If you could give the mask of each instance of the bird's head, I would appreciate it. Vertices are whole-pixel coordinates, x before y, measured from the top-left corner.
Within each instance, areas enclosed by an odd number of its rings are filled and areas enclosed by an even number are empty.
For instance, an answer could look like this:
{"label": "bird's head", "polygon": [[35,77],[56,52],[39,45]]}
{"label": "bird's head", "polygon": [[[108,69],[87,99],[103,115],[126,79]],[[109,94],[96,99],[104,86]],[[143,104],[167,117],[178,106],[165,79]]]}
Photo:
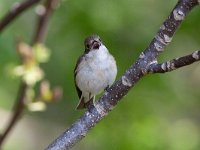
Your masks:
{"label": "bird's head", "polygon": [[102,43],[100,37],[97,35],[92,35],[86,38],[84,43],[85,45],[85,51],[86,53],[92,50],[98,50]]}

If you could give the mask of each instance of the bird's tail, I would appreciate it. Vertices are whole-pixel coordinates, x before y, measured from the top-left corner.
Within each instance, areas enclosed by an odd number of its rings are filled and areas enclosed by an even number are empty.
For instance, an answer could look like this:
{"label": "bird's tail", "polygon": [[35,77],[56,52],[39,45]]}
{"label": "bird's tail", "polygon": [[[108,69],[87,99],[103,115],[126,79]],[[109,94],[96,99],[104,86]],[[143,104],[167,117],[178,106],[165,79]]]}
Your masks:
{"label": "bird's tail", "polygon": [[80,100],[76,108],[76,110],[78,110],[86,108],[89,103],[92,103],[93,105],[94,97],[93,95],[90,99],[88,99],[90,100],[85,103],[84,97],[82,96],[81,96]]}
{"label": "bird's tail", "polygon": [[78,104],[76,108],[78,110],[86,108],[85,107],[84,97],[82,96],[80,99]]}

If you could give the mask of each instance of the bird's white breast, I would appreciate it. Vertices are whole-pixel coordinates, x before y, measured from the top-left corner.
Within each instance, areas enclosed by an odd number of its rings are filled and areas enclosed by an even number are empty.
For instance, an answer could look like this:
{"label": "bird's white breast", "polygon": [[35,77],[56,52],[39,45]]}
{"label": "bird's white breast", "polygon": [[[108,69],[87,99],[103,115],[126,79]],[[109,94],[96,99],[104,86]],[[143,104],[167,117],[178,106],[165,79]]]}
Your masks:
{"label": "bird's white breast", "polygon": [[114,82],[117,72],[116,62],[115,61],[112,55],[110,55],[107,49],[104,45],[101,45],[98,50],[93,50],[89,52],[89,53],[85,55],[82,61],[79,65],[77,69],[76,82],[78,86],[83,93],[92,93],[90,94],[95,95],[97,94],[103,90],[109,85],[110,85]]}

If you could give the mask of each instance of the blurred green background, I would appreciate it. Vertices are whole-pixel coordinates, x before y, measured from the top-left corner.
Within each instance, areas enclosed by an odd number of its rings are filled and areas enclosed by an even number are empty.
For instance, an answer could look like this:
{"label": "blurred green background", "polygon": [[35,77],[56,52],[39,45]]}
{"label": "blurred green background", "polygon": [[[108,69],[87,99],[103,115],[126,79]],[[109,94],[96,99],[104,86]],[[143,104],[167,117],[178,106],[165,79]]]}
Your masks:
{"label": "blurred green background", "polygon": [[[115,56],[118,67],[118,79],[125,71],[137,58],[140,53],[146,48],[157,31],[178,0],[100,0],[63,0],[54,13],[50,20],[47,37],[45,44],[50,49],[52,54],[49,62],[41,65],[45,72],[45,78],[49,80],[52,86],[61,85],[63,88],[64,95],[61,101],[53,103],[49,103],[45,112],[33,112],[25,111],[25,115],[17,124],[7,139],[4,146],[4,150],[34,150],[44,149],[47,145],[67,128],[85,112],[83,111],[76,111],[75,108],[78,102],[78,97],[76,93],[73,81],[73,72],[77,58],[82,54],[84,49],[83,42],[85,37],[91,34],[95,33],[99,35],[111,53]],[[169,73],[150,75],[140,80],[132,90],[123,99],[112,112],[93,129],[92,129],[86,137],[72,149],[77,150],[138,150],[200,150],[200,63],[194,64]],[[3,131],[11,112],[16,96],[20,79],[11,75],[13,67],[20,64],[20,61],[15,46],[15,41],[18,36],[29,44],[31,42],[36,23],[35,6],[24,13],[8,26],[0,36],[0,127],[0,131]],[[160,57],[158,61],[163,62],[170,59],[188,54],[200,48],[200,9],[196,8],[189,15],[183,23],[170,44]],[[21,0],[0,0],[0,18],[6,13],[13,3]]]}

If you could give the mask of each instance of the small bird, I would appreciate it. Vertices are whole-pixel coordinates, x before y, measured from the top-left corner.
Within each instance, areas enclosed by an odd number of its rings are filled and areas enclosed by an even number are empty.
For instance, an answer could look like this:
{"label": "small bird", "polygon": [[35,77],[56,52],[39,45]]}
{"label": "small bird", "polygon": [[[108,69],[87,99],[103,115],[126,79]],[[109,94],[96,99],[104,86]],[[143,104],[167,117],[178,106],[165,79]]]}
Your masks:
{"label": "small bird", "polygon": [[81,109],[86,108],[88,103],[93,102],[92,104],[94,105],[95,95],[99,94],[101,92],[111,86],[115,79],[117,74],[117,69],[116,62],[114,58],[109,52],[108,50],[102,42],[99,36],[95,35],[91,35],[85,39],[85,49],[84,54],[80,56],[77,62],[74,72],[74,77],[76,89],[79,97],[79,104],[77,105],[77,109]]}

